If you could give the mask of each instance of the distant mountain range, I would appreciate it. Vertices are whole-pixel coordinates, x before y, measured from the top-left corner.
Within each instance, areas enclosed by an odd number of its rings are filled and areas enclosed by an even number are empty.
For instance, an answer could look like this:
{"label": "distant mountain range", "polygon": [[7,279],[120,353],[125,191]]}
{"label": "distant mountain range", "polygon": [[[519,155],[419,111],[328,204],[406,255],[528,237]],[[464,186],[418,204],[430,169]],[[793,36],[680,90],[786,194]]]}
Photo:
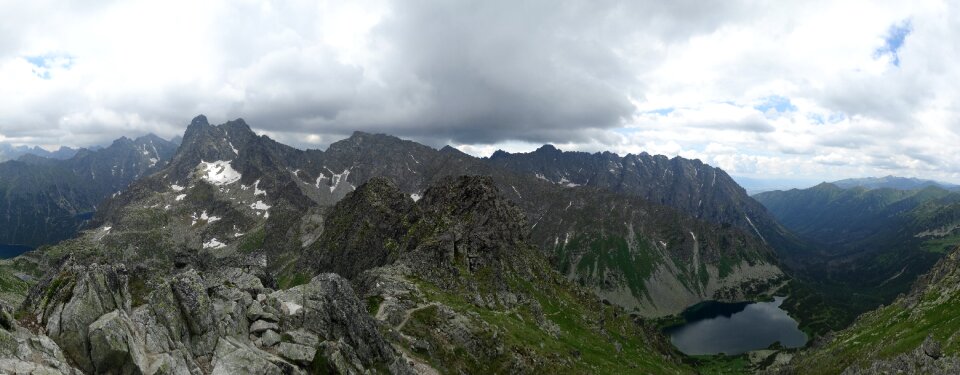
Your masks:
{"label": "distant mountain range", "polygon": [[840,180],[831,183],[843,189],[858,187],[862,187],[868,189],[878,189],[885,188],[903,190],[915,190],[933,186],[949,190],[956,191],[960,190],[960,185],[953,184],[931,180],[891,176],[877,177],[855,178]]}
{"label": "distant mountain range", "polygon": [[[0,162],[8,160],[14,160],[26,155],[31,155],[48,158],[64,160],[73,157],[81,149],[77,149],[69,147],[61,147],[57,150],[53,151],[49,151],[43,148],[36,146],[16,146],[4,143],[0,143]],[[91,150],[99,149],[101,147],[92,147]]]}
{"label": "distant mountain range", "polygon": [[152,134],[134,139],[120,138],[106,148],[77,150],[68,158],[49,158],[29,153],[21,155],[18,159],[0,163],[0,244],[25,245],[31,247],[55,243],[74,236],[79,227],[91,218],[101,201],[122,190],[133,181],[166,165],[178,146]]}

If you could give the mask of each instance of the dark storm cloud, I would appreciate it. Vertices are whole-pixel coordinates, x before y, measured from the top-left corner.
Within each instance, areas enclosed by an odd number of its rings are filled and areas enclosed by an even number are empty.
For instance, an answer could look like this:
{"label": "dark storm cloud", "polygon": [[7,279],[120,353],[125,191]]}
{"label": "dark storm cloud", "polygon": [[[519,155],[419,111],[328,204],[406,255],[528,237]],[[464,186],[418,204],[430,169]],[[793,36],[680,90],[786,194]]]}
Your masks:
{"label": "dark storm cloud", "polygon": [[364,81],[364,72],[340,66],[334,61],[322,61],[312,67],[294,63],[294,67],[259,72],[251,81],[283,88],[274,95],[261,95],[262,88],[251,86],[242,113],[259,126],[271,131],[294,131],[344,134],[356,129],[461,143],[491,143],[508,140],[539,142],[576,142],[588,139],[588,134],[598,129],[617,127],[635,111],[629,97],[643,97],[643,86],[634,75],[639,65],[654,63],[657,58],[653,53],[640,60],[623,54],[638,52],[637,35],[656,39],[685,38],[696,33],[710,31],[731,15],[725,6],[678,2],[634,5],[628,2],[536,2],[490,1],[478,2],[420,1],[394,4],[388,16],[373,30],[373,39],[380,56],[380,84]]}

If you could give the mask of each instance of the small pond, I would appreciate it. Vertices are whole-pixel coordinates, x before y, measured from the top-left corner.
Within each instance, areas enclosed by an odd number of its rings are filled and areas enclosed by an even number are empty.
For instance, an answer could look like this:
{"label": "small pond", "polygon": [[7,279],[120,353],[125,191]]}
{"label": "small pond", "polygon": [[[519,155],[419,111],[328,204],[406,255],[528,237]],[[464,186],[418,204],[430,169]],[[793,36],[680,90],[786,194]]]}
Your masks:
{"label": "small pond", "polygon": [[687,323],[666,329],[673,345],[687,355],[710,355],[723,353],[729,355],[735,355],[749,351],[767,348],[778,342],[785,348],[794,348],[803,346],[807,340],[806,334],[799,330],[797,322],[779,307],[786,297],[775,297],[774,301],[749,303],[751,302],[736,303],[704,302],[690,308],[682,314]]}

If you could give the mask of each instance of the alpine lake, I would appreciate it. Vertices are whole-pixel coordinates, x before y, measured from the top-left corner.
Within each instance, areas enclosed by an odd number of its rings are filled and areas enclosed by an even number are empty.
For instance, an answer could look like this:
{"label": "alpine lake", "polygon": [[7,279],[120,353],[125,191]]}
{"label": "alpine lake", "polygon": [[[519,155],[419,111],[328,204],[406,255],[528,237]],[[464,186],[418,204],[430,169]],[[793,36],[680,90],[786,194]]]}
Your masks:
{"label": "alpine lake", "polygon": [[798,322],[793,319],[780,306],[786,297],[775,297],[773,301],[765,302],[753,302],[727,303],[711,301],[700,303],[689,308],[682,313],[684,323],[667,328],[665,332],[670,338],[672,344],[683,353],[689,355],[736,355],[755,350],[766,349],[777,343],[784,348],[796,348],[804,346],[808,340],[807,335],[798,328]]}

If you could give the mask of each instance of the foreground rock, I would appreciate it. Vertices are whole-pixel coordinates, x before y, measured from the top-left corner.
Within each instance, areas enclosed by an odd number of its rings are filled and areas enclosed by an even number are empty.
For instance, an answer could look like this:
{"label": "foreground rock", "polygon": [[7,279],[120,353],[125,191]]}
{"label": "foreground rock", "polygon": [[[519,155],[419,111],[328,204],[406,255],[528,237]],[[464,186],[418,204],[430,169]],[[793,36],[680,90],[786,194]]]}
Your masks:
{"label": "foreground rock", "polygon": [[38,332],[31,332],[14,324],[0,333],[0,349],[8,359],[0,361],[0,369],[10,372],[42,373],[49,370],[55,373],[191,374],[296,374],[314,371],[344,373],[364,373],[373,368],[385,369],[394,374],[412,373],[412,369],[385,340],[346,280],[334,274],[319,275],[306,284],[286,290],[274,291],[264,287],[259,280],[243,270],[230,268],[204,273],[191,269],[172,275],[171,281],[151,287],[147,304],[132,307],[125,266],[121,265],[81,265],[67,262],[58,272],[36,286],[24,303],[27,319],[36,323]]}

